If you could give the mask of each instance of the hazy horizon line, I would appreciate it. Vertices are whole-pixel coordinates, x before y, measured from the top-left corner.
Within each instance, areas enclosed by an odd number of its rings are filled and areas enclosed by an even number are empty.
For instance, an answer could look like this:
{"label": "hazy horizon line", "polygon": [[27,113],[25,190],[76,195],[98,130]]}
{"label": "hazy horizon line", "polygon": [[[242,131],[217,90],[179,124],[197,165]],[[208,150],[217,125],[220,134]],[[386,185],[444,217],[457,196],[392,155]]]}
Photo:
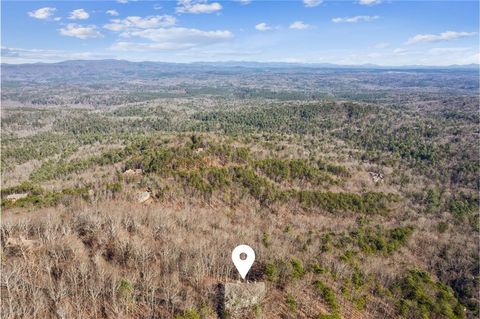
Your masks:
{"label": "hazy horizon line", "polygon": [[0,65],[27,65],[48,64],[50,65],[63,63],[74,62],[113,61],[135,63],[150,63],[173,64],[191,65],[192,64],[250,64],[273,64],[315,66],[353,67],[367,67],[390,68],[420,67],[429,68],[467,67],[480,67],[480,63],[458,64],[440,65],[418,64],[413,64],[391,65],[366,63],[362,64],[340,64],[328,62],[299,62],[291,61],[293,62],[279,61],[260,61],[250,60],[204,61],[177,62],[148,60],[133,60],[109,58],[107,59],[70,59],[52,62],[46,62],[40,61],[36,62],[12,63],[4,62],[0,61]]}

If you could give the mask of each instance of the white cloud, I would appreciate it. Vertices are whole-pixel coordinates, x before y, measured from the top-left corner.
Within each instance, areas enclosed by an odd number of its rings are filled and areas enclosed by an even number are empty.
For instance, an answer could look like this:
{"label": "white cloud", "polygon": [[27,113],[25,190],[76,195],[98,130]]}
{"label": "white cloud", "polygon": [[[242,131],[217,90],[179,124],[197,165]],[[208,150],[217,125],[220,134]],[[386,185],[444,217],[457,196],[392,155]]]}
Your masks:
{"label": "white cloud", "polygon": [[4,57],[19,57],[23,55],[28,55],[44,53],[47,54],[53,54],[58,52],[59,51],[52,50],[32,49],[11,48],[7,47],[2,47],[1,50],[1,56]]}
{"label": "white cloud", "polygon": [[121,36],[125,38],[138,37],[150,40],[154,43],[117,42],[113,48],[119,50],[126,50],[130,49],[139,51],[154,50],[168,50],[185,49],[227,41],[233,38],[233,33],[227,30],[203,31],[204,30],[176,27],[172,28],[161,28],[132,31],[122,33]]}
{"label": "white cloud", "polygon": [[211,13],[219,11],[222,9],[221,4],[217,2],[209,3],[203,0],[199,1],[185,0],[179,0],[177,3],[178,5],[176,9],[176,13],[194,13],[192,14]]}
{"label": "white cloud", "polygon": [[56,62],[68,60],[83,59],[100,59],[115,58],[110,54],[105,54],[94,52],[72,52],[60,50],[31,49],[30,49],[2,47],[1,50],[2,61],[6,63],[21,63],[44,62]]}
{"label": "white cloud", "polygon": [[379,16],[355,16],[351,17],[342,17],[344,18],[337,17],[332,19],[332,22],[337,23],[355,23],[364,21],[365,22],[373,21],[374,20],[379,19]]}
{"label": "white cloud", "polygon": [[251,0],[236,0],[234,1],[238,2],[243,5],[247,5],[251,3]]}
{"label": "white cloud", "polygon": [[48,19],[52,16],[56,10],[56,8],[50,7],[43,7],[45,8],[41,8],[34,11],[28,12],[28,14],[30,17],[43,20]]}
{"label": "white cloud", "polygon": [[119,3],[124,4],[128,3],[128,0],[116,0],[118,4]]}
{"label": "white cloud", "polygon": [[266,24],[267,23],[261,22],[263,23],[257,23],[259,24],[255,25],[255,29],[259,31],[267,31],[272,29],[271,27]]}
{"label": "white cloud", "polygon": [[466,37],[473,36],[477,34],[476,32],[461,32],[451,31],[447,31],[439,34],[419,34],[409,39],[408,38],[407,44],[413,44],[425,42],[426,43],[445,41],[447,41]]}
{"label": "white cloud", "polygon": [[153,5],[153,9],[156,10],[161,10],[162,8],[162,6],[160,4],[156,3]]}
{"label": "white cloud", "polygon": [[394,54],[397,55],[404,55],[408,53],[408,50],[403,48],[395,48],[393,51]]}
{"label": "white cloud", "polygon": [[303,21],[295,21],[288,27],[291,29],[302,30],[306,29],[311,28],[311,26],[302,22]]}
{"label": "white cloud", "polygon": [[379,4],[383,1],[381,0],[359,0],[359,4],[369,6]]}
{"label": "white cloud", "polygon": [[471,48],[465,47],[436,47],[438,48],[433,48],[429,50],[430,53],[435,54],[458,53],[461,52],[471,51]]}
{"label": "white cloud", "polygon": [[193,47],[193,45],[188,43],[177,43],[173,42],[159,43],[146,43],[124,42],[116,42],[112,47],[113,50],[122,51],[128,51],[126,52],[135,51],[139,52],[146,51],[169,51],[174,50],[189,49]]}
{"label": "white cloud", "polygon": [[104,29],[105,28],[112,31],[125,31],[137,29],[148,29],[162,27],[167,27],[175,25],[176,21],[175,17],[168,15],[159,15],[155,16],[150,16],[144,17],[134,16],[130,16],[124,19],[112,19],[109,24],[104,25]]}
{"label": "white cloud", "polygon": [[87,13],[84,9],[77,9],[70,12],[70,17],[69,15],[68,19],[75,20],[81,20],[88,19],[90,15],[89,15],[88,11]]}
{"label": "white cloud", "polygon": [[465,64],[480,64],[480,53],[476,53],[468,57],[458,64],[464,63]]}
{"label": "white cloud", "polygon": [[55,21],[59,21],[63,18],[59,17],[56,17],[52,19]]}
{"label": "white cloud", "polygon": [[195,48],[176,53],[176,56],[188,57],[196,60],[200,59],[203,61],[218,61],[226,58],[230,60],[233,58],[245,59],[245,57],[255,57],[262,52],[258,50],[246,50],[242,47],[230,47],[227,49],[215,49]]}
{"label": "white cloud", "polygon": [[315,7],[323,3],[323,0],[303,0],[303,3],[305,7]]}
{"label": "white cloud", "polygon": [[64,28],[59,29],[60,34],[64,36],[65,36],[75,37],[80,39],[95,38],[99,38],[104,36],[97,30],[97,29],[95,25],[84,26],[73,23],[70,23]]}
{"label": "white cloud", "polygon": [[119,15],[118,11],[114,10],[108,10],[107,9],[106,14],[113,16],[117,16]]}

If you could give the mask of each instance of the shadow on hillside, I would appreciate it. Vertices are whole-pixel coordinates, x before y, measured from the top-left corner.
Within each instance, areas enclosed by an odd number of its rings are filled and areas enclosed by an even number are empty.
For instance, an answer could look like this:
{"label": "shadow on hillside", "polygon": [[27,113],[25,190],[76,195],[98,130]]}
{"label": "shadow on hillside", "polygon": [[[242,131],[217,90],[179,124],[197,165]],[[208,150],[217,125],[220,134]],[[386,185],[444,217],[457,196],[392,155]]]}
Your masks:
{"label": "shadow on hillside", "polygon": [[216,287],[216,291],[215,298],[216,298],[215,303],[216,307],[216,311],[218,318],[224,318],[225,316],[225,287],[223,283],[219,283]]}

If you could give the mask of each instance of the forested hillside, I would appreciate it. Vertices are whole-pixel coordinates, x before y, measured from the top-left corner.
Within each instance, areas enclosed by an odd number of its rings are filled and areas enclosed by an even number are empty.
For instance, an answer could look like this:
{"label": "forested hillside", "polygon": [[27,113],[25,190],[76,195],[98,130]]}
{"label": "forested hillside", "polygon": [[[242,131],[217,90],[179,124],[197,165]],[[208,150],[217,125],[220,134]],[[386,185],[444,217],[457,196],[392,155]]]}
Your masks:
{"label": "forested hillside", "polygon": [[283,318],[475,318],[480,315],[479,218],[479,90],[478,69],[396,69],[328,68],[287,65],[233,65],[138,63],[108,60],[26,65],[2,65],[1,156],[2,318],[202,318],[229,317],[218,308],[217,285],[240,279],[230,259],[231,249],[244,242],[256,250],[256,260],[247,280],[267,282],[268,297],[248,311],[248,317]]}

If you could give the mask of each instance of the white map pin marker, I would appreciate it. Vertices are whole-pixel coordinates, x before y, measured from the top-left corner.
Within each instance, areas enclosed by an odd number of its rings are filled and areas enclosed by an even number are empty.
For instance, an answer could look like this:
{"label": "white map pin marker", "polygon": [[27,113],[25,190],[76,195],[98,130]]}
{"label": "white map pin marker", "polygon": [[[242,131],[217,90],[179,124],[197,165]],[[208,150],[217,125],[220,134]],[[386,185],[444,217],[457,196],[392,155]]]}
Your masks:
{"label": "white map pin marker", "polygon": [[[253,264],[255,260],[255,253],[253,249],[247,245],[240,245],[236,247],[235,247],[233,251],[232,252],[232,260],[235,266],[239,272],[243,280],[246,276],[248,272]],[[241,256],[242,253],[246,254],[246,259],[242,260],[240,256]]]}

